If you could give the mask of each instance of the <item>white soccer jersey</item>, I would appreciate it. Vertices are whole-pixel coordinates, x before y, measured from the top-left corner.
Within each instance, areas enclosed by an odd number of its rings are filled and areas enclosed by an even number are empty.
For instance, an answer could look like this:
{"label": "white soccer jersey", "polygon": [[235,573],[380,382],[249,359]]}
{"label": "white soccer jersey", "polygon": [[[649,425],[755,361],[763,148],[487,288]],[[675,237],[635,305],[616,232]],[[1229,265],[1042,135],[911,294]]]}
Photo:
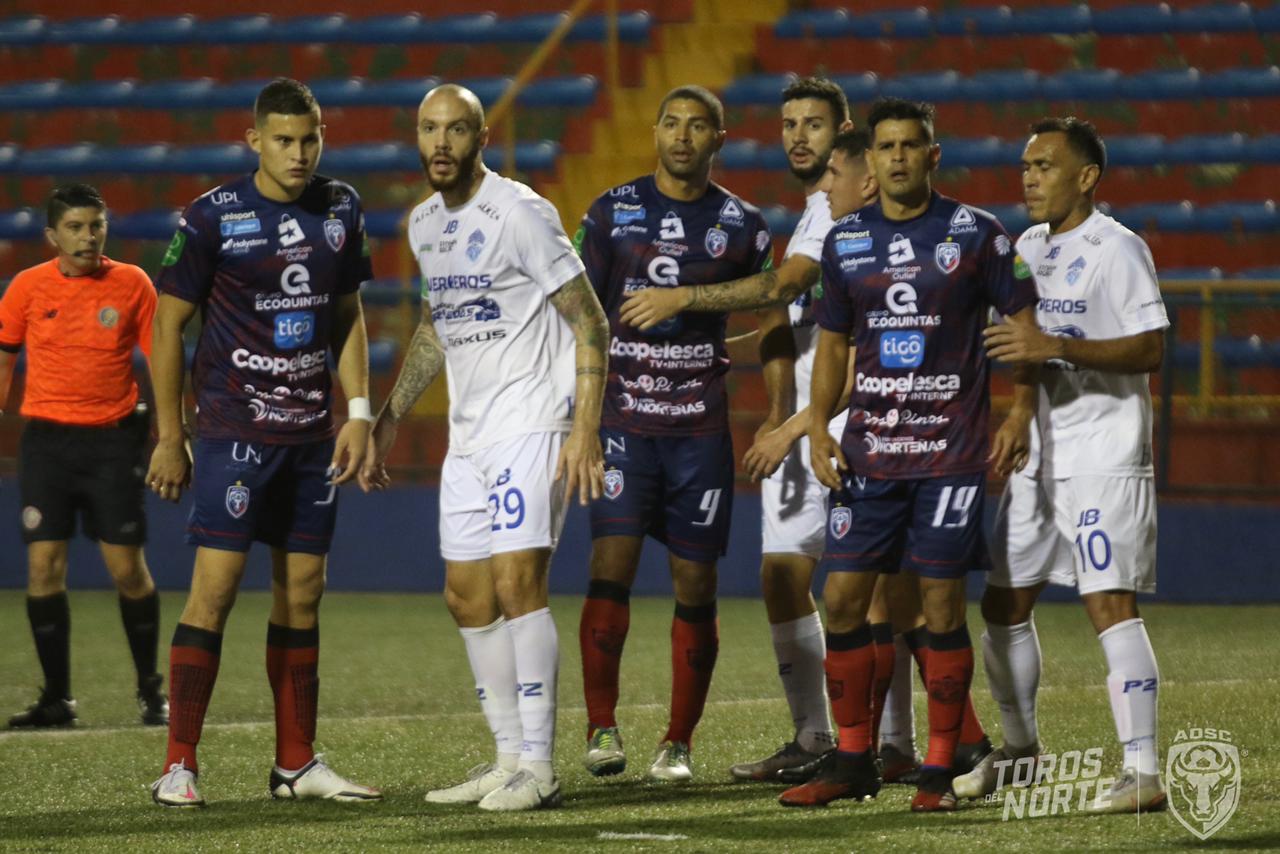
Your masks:
{"label": "white soccer jersey", "polygon": [[487,171],[475,196],[466,204],[450,210],[437,193],[414,209],[409,226],[409,242],[421,269],[423,293],[445,352],[450,396],[450,451],[465,455],[521,434],[571,429],[575,389],[575,342],[571,329],[547,298],[585,270],[563,230],[555,208],[525,185]]}
{"label": "white soccer jersey", "polygon": [[[797,399],[796,410],[804,409],[809,403],[811,378],[817,339],[817,329],[812,314],[812,305],[816,296],[814,288],[799,296],[787,307],[796,348],[795,378]],[[820,264],[824,240],[833,226],[826,192],[816,191],[807,195],[805,208],[784,253],[784,260],[794,255],[800,255]]]}
{"label": "white soccer jersey", "polygon": [[[1039,296],[1036,312],[1038,324],[1050,334],[1089,339],[1113,339],[1165,328],[1168,322],[1150,251],[1142,239],[1110,217],[1096,211],[1083,224],[1065,233],[1050,236],[1047,223],[1032,227],[1018,240],[1017,251],[1033,272]],[[1065,478],[1083,475],[1152,476],[1152,411],[1148,374],[1125,374],[1082,369],[1068,363],[1050,363],[1043,372],[1033,451],[1039,443],[1039,471],[1046,477]],[[1028,470],[1033,472],[1037,461],[1034,455]]]}

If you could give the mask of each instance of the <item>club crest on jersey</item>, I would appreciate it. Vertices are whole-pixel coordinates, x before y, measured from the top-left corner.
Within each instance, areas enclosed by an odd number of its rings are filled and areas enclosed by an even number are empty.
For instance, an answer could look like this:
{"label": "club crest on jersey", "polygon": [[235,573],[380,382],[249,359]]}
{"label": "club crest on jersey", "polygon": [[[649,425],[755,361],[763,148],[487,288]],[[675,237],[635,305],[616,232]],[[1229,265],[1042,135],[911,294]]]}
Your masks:
{"label": "club crest on jersey", "polygon": [[961,249],[959,245],[953,242],[945,242],[935,245],[935,263],[938,269],[944,274],[949,274],[955,271],[959,266],[961,257]]}
{"label": "club crest on jersey", "polygon": [[617,499],[622,493],[624,489],[624,474],[621,470],[615,469],[610,469],[604,472],[604,493],[605,497],[611,500]]}
{"label": "club crest on jersey", "polygon": [[238,481],[233,485],[227,488],[225,503],[228,513],[234,518],[241,518],[248,509],[250,496],[250,489]]}
{"label": "club crest on jersey", "polygon": [[1084,271],[1086,264],[1085,259],[1081,256],[1074,260],[1067,268],[1066,281],[1068,285],[1075,285],[1079,280]]}
{"label": "club crest on jersey", "polygon": [[486,239],[484,234],[481,230],[477,229],[468,237],[466,254],[470,261],[474,263],[478,258],[483,249]]}
{"label": "club crest on jersey", "polygon": [[705,237],[704,244],[707,251],[713,258],[719,258],[723,256],[727,250],[728,240],[728,236],[726,232],[717,227],[712,227],[707,230]]}
{"label": "club crest on jersey", "polygon": [[914,251],[909,238],[905,238],[900,234],[895,234],[888,247],[888,264],[893,265],[902,265],[915,259]]}
{"label": "club crest on jersey", "polygon": [[722,223],[727,224],[740,226],[744,224],[745,215],[741,206],[734,198],[728,198],[722,206],[719,213],[719,219]]}
{"label": "club crest on jersey", "polygon": [[848,533],[852,526],[852,512],[850,507],[838,506],[833,508],[830,514],[829,527],[832,536],[837,539],[841,539]]}
{"label": "club crest on jersey", "polygon": [[326,242],[334,252],[339,252],[345,244],[346,232],[344,223],[340,219],[334,218],[324,220],[323,229]]}
{"label": "club crest on jersey", "polygon": [[1003,234],[998,234],[995,238],[993,242],[994,247],[997,254],[1002,257],[1007,256],[1010,252],[1012,247],[1009,237]]}

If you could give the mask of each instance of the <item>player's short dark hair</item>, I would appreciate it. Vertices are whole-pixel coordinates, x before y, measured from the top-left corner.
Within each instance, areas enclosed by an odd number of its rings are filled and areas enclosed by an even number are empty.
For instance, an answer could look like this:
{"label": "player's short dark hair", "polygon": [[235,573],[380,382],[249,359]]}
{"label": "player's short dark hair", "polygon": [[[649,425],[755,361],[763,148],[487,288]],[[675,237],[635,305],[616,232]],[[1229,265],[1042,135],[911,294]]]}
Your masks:
{"label": "player's short dark hair", "polygon": [[841,151],[848,159],[861,158],[870,146],[871,140],[868,131],[861,129],[850,129],[837,134],[833,141],[833,151]]}
{"label": "player's short dark hair", "polygon": [[846,95],[838,85],[829,79],[812,76],[797,79],[787,86],[782,93],[782,103],[785,104],[793,100],[811,98],[827,102],[830,106],[837,126],[850,119],[850,109]]}
{"label": "player's short dark hair", "polygon": [[1081,156],[1085,163],[1097,165],[1100,173],[1105,172],[1107,157],[1105,144],[1096,127],[1089,121],[1072,116],[1066,117],[1046,117],[1032,124],[1030,130],[1032,134],[1055,132],[1064,134],[1071,149]]}
{"label": "player's short dark hair", "polygon": [[51,192],[46,206],[47,226],[54,229],[68,209],[83,207],[94,208],[100,211],[106,211],[105,202],[97,188],[85,183],[71,183],[58,186]]}
{"label": "player's short dark hair", "polygon": [[261,124],[270,114],[297,115],[320,114],[319,106],[309,87],[297,80],[285,77],[277,77],[265,86],[257,96],[254,106],[255,123]]}
{"label": "player's short dark hair", "polygon": [[683,85],[673,89],[665,95],[660,104],[656,118],[660,122],[669,103],[674,100],[685,99],[697,101],[703,105],[711,116],[716,130],[720,132],[724,127],[724,108],[719,98],[706,88],[695,85]]}
{"label": "player's short dark hair", "polygon": [[867,116],[866,127],[873,136],[876,126],[881,122],[888,120],[914,120],[920,122],[930,143],[934,141],[935,107],[927,102],[916,102],[894,97],[880,97],[872,103]]}

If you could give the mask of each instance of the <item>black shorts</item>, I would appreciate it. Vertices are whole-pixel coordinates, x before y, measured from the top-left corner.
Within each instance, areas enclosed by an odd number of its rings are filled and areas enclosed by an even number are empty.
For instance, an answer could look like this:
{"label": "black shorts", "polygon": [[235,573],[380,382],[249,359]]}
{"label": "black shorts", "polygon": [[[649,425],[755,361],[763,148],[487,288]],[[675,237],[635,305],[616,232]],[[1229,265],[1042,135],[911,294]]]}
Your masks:
{"label": "black shorts", "polygon": [[92,427],[68,425],[35,419],[29,421],[22,435],[19,459],[22,534],[24,542],[69,540],[74,534],[77,511],[82,516],[84,533],[93,540],[116,545],[140,545],[145,542],[144,481],[147,468],[146,451],[149,435],[149,416],[144,407],[113,425]]}

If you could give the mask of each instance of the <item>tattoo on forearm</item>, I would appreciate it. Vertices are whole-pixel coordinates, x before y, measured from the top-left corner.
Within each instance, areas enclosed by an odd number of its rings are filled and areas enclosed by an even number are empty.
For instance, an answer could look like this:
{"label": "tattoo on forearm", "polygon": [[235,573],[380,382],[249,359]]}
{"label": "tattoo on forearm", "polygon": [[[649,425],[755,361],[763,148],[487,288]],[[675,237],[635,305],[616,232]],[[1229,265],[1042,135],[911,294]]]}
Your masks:
{"label": "tattoo on forearm", "polygon": [[433,327],[425,322],[420,324],[411,340],[405,360],[387,403],[386,413],[394,424],[409,413],[421,395],[430,385],[444,365],[445,357],[442,345]]}
{"label": "tattoo on forearm", "polygon": [[710,285],[695,285],[689,309],[700,311],[724,311],[741,310],[766,307],[778,301],[775,294],[778,278],[776,270],[767,270],[744,279],[729,283]]}

